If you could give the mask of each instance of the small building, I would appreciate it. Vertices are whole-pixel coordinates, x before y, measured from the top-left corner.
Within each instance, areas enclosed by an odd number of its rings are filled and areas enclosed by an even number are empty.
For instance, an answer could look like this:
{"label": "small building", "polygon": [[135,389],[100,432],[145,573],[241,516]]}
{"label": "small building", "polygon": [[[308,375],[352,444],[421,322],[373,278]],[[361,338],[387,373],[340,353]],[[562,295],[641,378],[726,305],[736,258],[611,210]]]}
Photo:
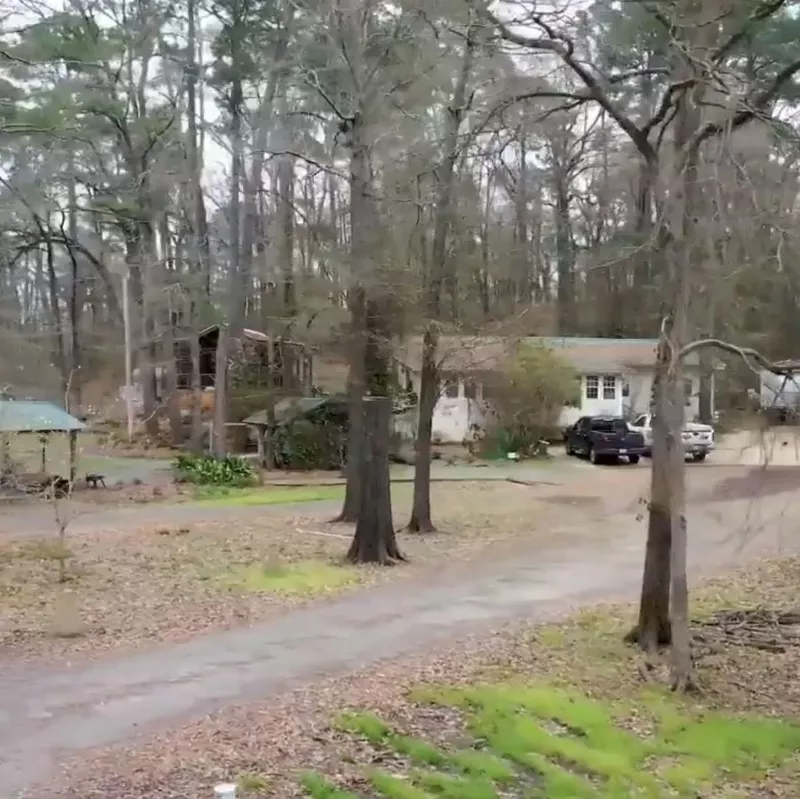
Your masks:
{"label": "small building", "polygon": [[[261,331],[245,328],[235,345],[232,360],[234,364],[232,371],[238,374],[251,385],[261,387],[274,387],[294,393],[306,393],[310,388],[313,375],[312,353],[307,345],[277,337],[271,337]],[[198,333],[200,356],[200,385],[202,389],[214,387],[216,376],[216,355],[221,325],[213,325]],[[176,376],[178,389],[191,389],[193,372],[189,338],[178,338],[175,342]]]}
{"label": "small building", "polygon": [[26,439],[23,449],[28,457],[37,449],[40,453],[38,466],[43,473],[47,471],[47,449],[51,436],[55,434],[65,434],[69,437],[68,475],[70,482],[74,481],[77,465],[77,433],[87,429],[85,424],[53,403],[42,401],[4,399],[0,401],[0,434],[2,469],[4,475],[12,470],[12,443],[18,436]]}
{"label": "small building", "polygon": [[[657,339],[621,339],[574,337],[529,337],[520,339],[494,337],[444,336],[440,340],[438,356],[442,377],[441,394],[434,410],[433,439],[445,443],[459,443],[474,436],[474,431],[484,426],[492,410],[486,388],[488,374],[502,366],[512,355],[516,344],[527,342],[545,346],[556,351],[573,366],[580,379],[580,404],[575,407],[564,407],[560,421],[562,425],[571,424],[582,416],[606,414],[632,418],[649,411],[651,399],[657,343]],[[422,337],[414,337],[396,353],[401,386],[411,384],[418,395],[422,354]],[[700,379],[699,361],[695,352],[684,362],[686,417],[692,419],[698,415]]]}
{"label": "small building", "polygon": [[[278,337],[271,337],[260,331],[245,327],[240,337],[231,343],[228,376],[230,389],[245,386],[249,389],[270,389],[282,394],[303,396],[310,393],[313,379],[313,352],[307,344]],[[204,412],[213,412],[216,375],[216,359],[220,328],[218,324],[204,329],[197,336],[199,343],[199,382],[202,392],[202,408]],[[193,371],[191,335],[185,332],[176,334],[174,342],[174,365],[176,386],[181,410],[188,411],[192,405]],[[163,402],[167,394],[167,368],[163,361],[154,368],[156,400]],[[133,372],[132,394],[135,408],[140,411],[142,403],[141,370],[137,368]],[[124,386],[119,395],[124,398]]]}

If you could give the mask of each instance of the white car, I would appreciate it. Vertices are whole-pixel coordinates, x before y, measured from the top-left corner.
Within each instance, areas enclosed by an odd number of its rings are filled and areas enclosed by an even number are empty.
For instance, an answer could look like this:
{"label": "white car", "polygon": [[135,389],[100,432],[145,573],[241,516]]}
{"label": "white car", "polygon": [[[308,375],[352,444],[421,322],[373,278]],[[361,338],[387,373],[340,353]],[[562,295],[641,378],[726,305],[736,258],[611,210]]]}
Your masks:
{"label": "white car", "polygon": [[[686,422],[682,432],[682,440],[686,454],[694,461],[704,461],[706,456],[715,448],[714,429],[711,425],[693,422]],[[631,429],[642,434],[645,440],[645,445],[649,450],[652,446],[652,414],[643,414],[629,425]]]}

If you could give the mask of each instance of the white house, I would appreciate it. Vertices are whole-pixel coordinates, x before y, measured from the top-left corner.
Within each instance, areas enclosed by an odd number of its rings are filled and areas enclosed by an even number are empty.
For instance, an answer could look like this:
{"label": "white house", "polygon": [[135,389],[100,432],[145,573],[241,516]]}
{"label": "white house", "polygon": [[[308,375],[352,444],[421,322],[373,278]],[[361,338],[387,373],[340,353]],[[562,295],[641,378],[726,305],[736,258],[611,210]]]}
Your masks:
{"label": "white house", "polygon": [[[559,352],[575,369],[580,377],[580,407],[565,407],[560,420],[563,425],[571,424],[582,416],[605,414],[631,418],[649,411],[657,343],[655,339],[619,339],[572,337],[531,337],[523,340],[549,347]],[[443,443],[459,443],[474,436],[475,431],[485,424],[491,411],[481,376],[495,369],[511,355],[519,339],[448,336],[440,340],[439,359],[443,376],[441,395],[434,410],[433,425],[434,440]],[[418,395],[422,347],[421,337],[411,338],[397,354],[401,382],[410,384]],[[698,415],[699,367],[697,357],[694,353],[685,363],[686,417],[691,420]],[[416,421],[408,418],[401,431],[412,436]]]}

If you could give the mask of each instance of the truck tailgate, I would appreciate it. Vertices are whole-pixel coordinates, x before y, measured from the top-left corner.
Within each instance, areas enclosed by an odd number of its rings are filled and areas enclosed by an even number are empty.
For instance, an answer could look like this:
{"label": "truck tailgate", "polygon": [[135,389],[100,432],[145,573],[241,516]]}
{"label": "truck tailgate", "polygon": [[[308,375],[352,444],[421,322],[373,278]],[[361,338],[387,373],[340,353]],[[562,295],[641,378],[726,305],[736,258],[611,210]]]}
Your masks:
{"label": "truck tailgate", "polygon": [[593,429],[592,434],[592,438],[597,448],[607,450],[616,450],[625,449],[638,450],[644,448],[645,444],[643,434],[626,430],[597,431]]}

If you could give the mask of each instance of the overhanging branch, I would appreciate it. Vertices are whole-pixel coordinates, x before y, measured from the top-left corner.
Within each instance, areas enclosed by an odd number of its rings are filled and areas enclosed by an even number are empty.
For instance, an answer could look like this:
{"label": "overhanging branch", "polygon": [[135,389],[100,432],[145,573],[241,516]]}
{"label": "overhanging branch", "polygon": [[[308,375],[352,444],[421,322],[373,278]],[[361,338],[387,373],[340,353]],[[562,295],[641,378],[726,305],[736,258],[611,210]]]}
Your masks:
{"label": "overhanging branch", "polygon": [[754,362],[773,374],[781,376],[792,376],[795,372],[800,371],[800,368],[783,366],[768,359],[758,351],[750,347],[741,347],[720,339],[700,339],[687,344],[675,353],[673,360],[684,360],[687,356],[704,348],[714,348],[740,357],[747,363]]}
{"label": "overhanging branch", "polygon": [[734,115],[733,119],[726,123],[708,122],[698,130],[692,142],[692,146],[698,147],[706,140],[727,130],[734,130],[749,122],[755,118],[763,116],[768,106],[777,99],[782,89],[800,70],[800,58],[788,65],[776,75],[771,83],[753,97],[741,101],[742,108]]}
{"label": "overhanging branch", "polygon": [[511,30],[493,14],[487,10],[482,13],[498,30],[501,36],[507,41],[529,50],[549,52],[559,57],[570,70],[576,75],[587,89],[587,100],[593,100],[599,104],[629,137],[643,158],[649,163],[655,163],[658,157],[645,132],[614,103],[598,78],[581,62],[575,58],[574,44],[567,36],[555,32],[541,17],[534,15],[531,21],[547,34],[547,37],[532,37],[517,33]]}

